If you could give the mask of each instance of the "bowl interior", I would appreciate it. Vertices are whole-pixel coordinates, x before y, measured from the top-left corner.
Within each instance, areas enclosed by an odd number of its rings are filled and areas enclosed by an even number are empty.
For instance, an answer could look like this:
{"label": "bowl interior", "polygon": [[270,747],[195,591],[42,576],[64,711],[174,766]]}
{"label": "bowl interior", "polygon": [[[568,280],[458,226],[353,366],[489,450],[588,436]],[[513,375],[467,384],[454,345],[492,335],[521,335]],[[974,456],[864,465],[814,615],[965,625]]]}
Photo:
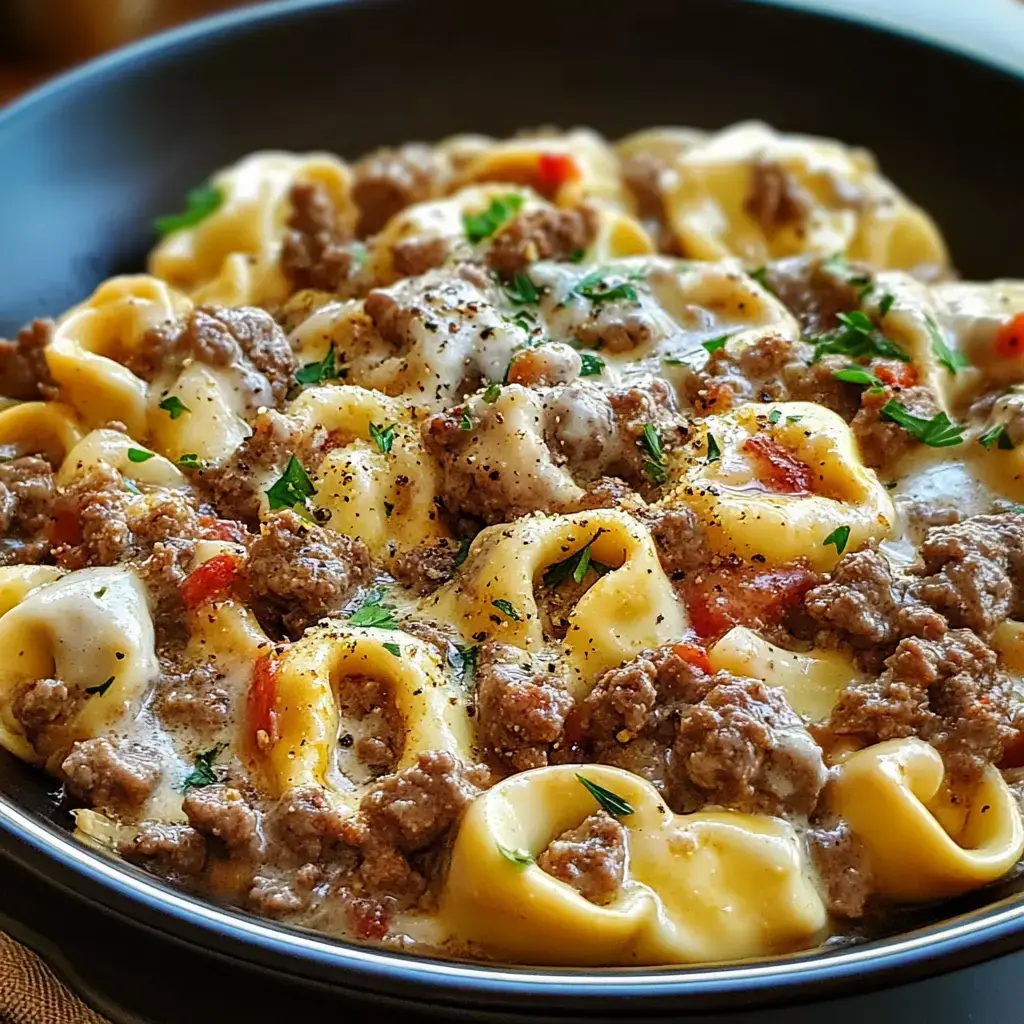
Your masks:
{"label": "bowl interior", "polygon": [[[646,0],[610,10],[581,0],[522,0],[514,7],[483,11],[476,0],[323,3],[313,0],[228,17],[148,43],[86,68],[0,116],[0,334],[8,334],[32,316],[62,312],[110,274],[141,268],[155,214],[178,208],[182,194],[214,169],[255,148],[328,149],[350,158],[379,145],[473,130],[500,135],[533,124],[590,125],[611,136],[658,124],[688,124],[712,128],[745,118],[763,118],[779,128],[831,136],[873,149],[887,174],[937,218],[965,277],[1024,276],[1024,205],[1019,200],[1024,134],[1011,129],[1024,96],[1024,80],[920,43],[848,23],[740,0]],[[67,822],[52,796],[54,784],[8,756],[0,756],[0,792],[7,801],[61,827]],[[1016,893],[1016,881],[893,920],[893,931],[928,929]]]}

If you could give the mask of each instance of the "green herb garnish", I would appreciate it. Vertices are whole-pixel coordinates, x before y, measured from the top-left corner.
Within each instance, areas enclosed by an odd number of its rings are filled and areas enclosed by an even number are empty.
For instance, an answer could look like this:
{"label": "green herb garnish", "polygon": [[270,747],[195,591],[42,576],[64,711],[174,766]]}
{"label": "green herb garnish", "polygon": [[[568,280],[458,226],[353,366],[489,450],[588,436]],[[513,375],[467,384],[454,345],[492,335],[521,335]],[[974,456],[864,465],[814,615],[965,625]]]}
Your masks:
{"label": "green herb garnish", "polygon": [[707,452],[706,463],[711,464],[721,460],[721,450],[716,438],[713,434],[708,433],[707,438]]}
{"label": "green herb garnish", "polygon": [[767,268],[764,266],[747,271],[748,276],[754,280],[762,287],[770,291],[767,279]]}
{"label": "green herb garnish", "polygon": [[487,386],[483,394],[483,401],[487,404],[494,404],[500,396],[502,385],[497,382],[490,382]]}
{"label": "green herb garnish", "polygon": [[868,386],[874,390],[880,390],[884,387],[882,381],[867,369],[856,365],[851,365],[832,372],[832,376],[836,379],[844,382]]}
{"label": "green herb garnish", "polygon": [[842,354],[854,359],[876,356],[886,358],[893,358],[905,362],[910,362],[909,356],[874,327],[871,321],[862,311],[836,314],[841,326],[814,338],[815,349],[813,361],[817,362],[825,354]]}
{"label": "green herb garnish", "polygon": [[605,364],[604,360],[595,354],[587,352],[581,354],[581,360],[582,364],[580,374],[582,376],[592,376],[601,374],[604,370]]}
{"label": "green herb garnish", "polygon": [[491,601],[491,605],[499,611],[505,616],[515,621],[521,621],[521,617],[512,604],[507,599],[497,599]]}
{"label": "green herb garnish", "polygon": [[880,300],[878,306],[880,318],[884,318],[890,310],[896,298],[890,293],[885,293]]}
{"label": "green herb garnish", "polygon": [[393,424],[384,427],[371,423],[369,429],[370,437],[376,444],[378,449],[383,455],[391,452],[394,440],[397,425]]}
{"label": "green herb garnish", "polygon": [[384,649],[397,658],[401,657],[401,651],[400,646],[396,643],[387,642],[383,644]]}
{"label": "green herb garnish", "polygon": [[944,411],[938,413],[929,420],[910,414],[899,401],[891,398],[881,410],[881,417],[898,425],[915,438],[930,447],[949,447],[961,444],[963,439],[961,426],[952,422]]}
{"label": "green herb garnish", "polygon": [[768,422],[772,425],[776,425],[780,421],[782,414],[780,410],[776,409],[769,414],[768,418]]}
{"label": "green herb garnish", "polygon": [[842,554],[846,547],[848,542],[851,530],[850,526],[845,525],[836,528],[827,536],[823,542],[823,546],[834,545],[838,555]]}
{"label": "green herb garnish", "polygon": [[586,254],[584,249],[580,248],[573,250],[569,257],[569,262],[576,264],[582,262]]}
{"label": "green herb garnish", "polygon": [[470,552],[472,540],[464,538],[460,540],[454,563],[456,568],[462,565],[466,560]]}
{"label": "green herb garnish", "polygon": [[600,575],[600,563],[593,563],[591,556],[591,547],[594,541],[605,530],[599,529],[587,544],[572,555],[565,559],[548,567],[544,574],[542,580],[545,587],[555,588],[570,577],[577,583],[582,583],[587,572],[592,566]]}
{"label": "green herb garnish", "polygon": [[473,245],[493,235],[500,227],[513,218],[523,204],[523,197],[514,193],[510,193],[494,198],[486,210],[478,213],[463,213],[463,225],[468,239]]}
{"label": "green herb garnish", "polygon": [[84,692],[88,695],[97,695],[102,696],[108,691],[115,680],[115,676],[111,676],[101,684],[94,686],[85,688]]}
{"label": "green herb garnish", "polygon": [[394,607],[385,603],[380,591],[371,591],[366,597],[364,603],[349,616],[349,623],[355,626],[388,629],[399,629],[399,622],[394,616]]}
{"label": "green herb garnish", "polygon": [[201,469],[204,465],[196,453],[184,453],[177,459],[177,465],[182,468],[191,469]]}
{"label": "green herb garnish", "polygon": [[993,427],[978,438],[979,443],[986,449],[991,449],[994,447],[1005,450],[1011,450],[1015,447],[1006,429],[1006,424],[1000,424]]}
{"label": "green herb garnish", "polygon": [[393,503],[385,500],[383,503],[384,508],[386,517],[390,518],[392,514],[395,507]]}
{"label": "green herb garnish", "polygon": [[218,783],[218,779],[213,770],[213,764],[216,759],[226,748],[228,744],[219,744],[213,748],[197,756],[195,760],[195,769],[184,779],[183,790],[187,791],[192,788],[199,788]]}
{"label": "green herb garnish", "polygon": [[949,372],[955,375],[957,371],[969,365],[968,361],[964,355],[958,351],[951,350],[947,344],[936,322],[930,315],[926,315],[925,320],[931,342],[932,350],[941,365]]}
{"label": "green herb garnish", "polygon": [[143,463],[155,457],[155,453],[150,451],[136,448],[129,448],[127,453],[129,461],[133,463]]}
{"label": "green herb garnish", "polygon": [[467,408],[463,408],[460,419],[460,427],[462,431],[472,431],[473,427],[473,421]]}
{"label": "green herb garnish", "polygon": [[540,293],[528,275],[524,273],[516,273],[511,284],[504,286],[505,295],[516,305],[529,305],[538,303],[540,299]]}
{"label": "green herb garnish", "polygon": [[702,346],[709,354],[723,348],[731,335],[725,334],[706,341],[702,342]]}
{"label": "green herb garnish", "polygon": [[186,207],[183,213],[167,215],[157,218],[154,222],[154,227],[159,237],[164,237],[176,231],[195,226],[214,212],[222,205],[224,198],[222,191],[216,186],[205,185],[189,191],[186,195]]}
{"label": "green herb garnish", "polygon": [[106,593],[108,589],[108,586],[104,586],[95,592],[94,591],[94,596],[98,599],[102,598]]}
{"label": "green herb garnish", "polygon": [[455,645],[449,644],[447,648],[446,660],[452,668],[461,684],[468,688],[472,683],[476,670],[478,647],[474,645]]}
{"label": "green herb garnish", "polygon": [[322,360],[306,364],[294,374],[296,382],[301,385],[311,385],[338,378],[339,374],[336,365],[334,349],[332,344]]}
{"label": "green herb garnish", "polygon": [[628,816],[634,813],[634,809],[625,799],[604,787],[577,773],[576,778],[607,813],[616,817]]}
{"label": "green herb garnish", "polygon": [[[638,297],[635,287],[627,281],[613,287],[609,286],[603,271],[599,270],[590,273],[580,280],[571,292],[596,304],[621,300],[636,302]],[[641,279],[643,275],[631,275],[637,280]]]}
{"label": "green herb garnish", "polygon": [[665,466],[665,457],[660,438],[656,428],[650,424],[645,424],[642,429],[641,443],[650,457],[645,465],[645,470],[649,479],[656,484],[666,483],[668,475]]}
{"label": "green herb garnish", "polygon": [[306,506],[307,500],[316,493],[310,478],[297,458],[292,455],[283,474],[266,492],[271,510],[290,508],[308,517]]}
{"label": "green herb garnish", "polygon": [[185,413],[192,411],[176,396],[169,396],[159,403],[159,408],[167,412],[170,416],[171,420],[176,420]]}
{"label": "green herb garnish", "polygon": [[521,848],[514,849],[507,847],[500,843],[496,843],[497,848],[503,857],[518,866],[526,866],[534,863],[534,858],[525,850]]}

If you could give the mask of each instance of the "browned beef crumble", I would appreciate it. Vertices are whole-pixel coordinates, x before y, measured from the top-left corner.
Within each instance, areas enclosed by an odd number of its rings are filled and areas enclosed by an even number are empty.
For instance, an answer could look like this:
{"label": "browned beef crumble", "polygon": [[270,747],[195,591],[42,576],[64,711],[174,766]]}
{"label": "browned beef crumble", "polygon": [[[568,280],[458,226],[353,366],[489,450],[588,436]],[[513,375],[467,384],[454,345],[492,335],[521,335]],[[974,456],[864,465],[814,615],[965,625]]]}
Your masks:
{"label": "browned beef crumble", "polygon": [[357,759],[377,774],[392,770],[405,745],[405,724],[396,707],[390,685],[378,679],[366,676],[354,675],[345,678],[339,691],[339,708],[344,719],[358,721],[369,727],[369,734],[356,739],[353,748]]}
{"label": "browned beef crumble", "polygon": [[940,410],[936,396],[925,386],[915,385],[907,388],[866,389],[861,398],[861,408],[851,422],[851,427],[857,440],[862,457],[867,466],[883,471],[890,471],[903,456],[920,444],[913,436],[900,426],[882,417],[882,410],[890,400],[896,399],[911,415],[926,419],[933,417]]}
{"label": "browned beef crumble", "polygon": [[259,843],[259,822],[257,814],[240,791],[229,786],[218,784],[191,789],[186,795],[182,805],[190,826],[205,837],[218,840],[231,850],[249,851]]}
{"label": "browned beef crumble", "polygon": [[259,535],[249,545],[246,573],[253,595],[264,602],[274,615],[278,615],[286,632],[295,637],[322,618],[339,610],[357,586],[369,578],[370,554],[364,542],[326,529],[303,519],[290,509],[268,513]]}
{"label": "browned beef crumble", "polygon": [[392,575],[398,582],[418,595],[425,595],[431,593],[452,578],[456,571],[456,561],[459,555],[460,547],[459,542],[445,538],[434,543],[408,549],[397,556],[391,564],[390,571]]}
{"label": "browned beef crumble", "polygon": [[331,292],[340,292],[352,276],[357,263],[350,248],[345,244],[350,240],[342,225],[330,195],[322,185],[314,183],[298,183],[292,187],[289,196],[291,207],[287,231],[282,242],[281,267],[295,290],[310,288]]}
{"label": "browned beef crumble", "polygon": [[65,783],[70,793],[94,807],[121,813],[131,816],[152,793],[162,775],[161,760],[156,751],[140,743],[102,737],[76,742],[61,765]]}
{"label": "browned beef crumble", "polygon": [[770,238],[782,228],[802,224],[812,207],[812,200],[794,181],[785,168],[774,161],[761,160],[753,165],[750,190],[744,202],[744,209],[761,227]]}
{"label": "browned beef crumble", "polygon": [[439,237],[426,239],[407,239],[395,243],[391,248],[394,270],[400,277],[409,277],[421,275],[432,269],[443,265],[450,252],[450,243],[446,238]]}
{"label": "browned beef crumble", "polygon": [[863,917],[873,886],[871,869],[863,844],[845,822],[831,822],[812,827],[806,834],[811,858],[820,878],[830,913],[840,918],[855,919]]}
{"label": "browned beef crumble", "polygon": [[562,736],[566,718],[573,706],[572,698],[567,691],[565,679],[555,664],[541,657],[535,658],[515,647],[490,641],[478,647],[476,659],[476,699],[478,734],[489,753],[502,763],[517,771],[546,765],[552,749]]}
{"label": "browned beef crumble", "polygon": [[683,255],[679,242],[670,225],[665,203],[663,180],[666,173],[670,173],[666,162],[651,153],[638,153],[624,160],[622,166],[623,181],[634,202],[637,215],[652,238],[656,241],[658,251],[672,255]]}
{"label": "browned beef crumble", "polygon": [[357,229],[360,238],[379,232],[393,215],[410,205],[441,196],[446,189],[450,175],[450,169],[446,158],[432,148],[421,144],[409,144],[396,149],[382,149],[368,155],[354,165],[352,196],[360,214]]}
{"label": "browned beef crumble", "polygon": [[48,556],[51,547],[46,533],[50,523],[55,490],[53,468],[46,460],[35,456],[24,456],[0,464],[0,565],[39,563]]}
{"label": "browned beef crumble", "polygon": [[597,904],[605,904],[613,900],[625,878],[627,831],[619,822],[603,810],[585,819],[577,828],[568,830],[555,838],[537,858],[537,864],[547,873],[573,887],[585,898]]}
{"label": "browned beef crumble", "polygon": [[254,414],[259,406],[264,405],[262,379],[269,385],[274,405],[280,406],[284,401],[298,367],[297,360],[284,333],[270,314],[256,306],[235,308],[208,306],[195,309],[182,323],[157,328],[147,333],[138,349],[131,353],[125,362],[128,368],[145,380],[152,381],[157,373],[190,358],[213,367],[230,367],[245,374],[238,389],[250,413]]}
{"label": "browned beef crumble", "polygon": [[55,400],[58,394],[58,388],[49,371],[44,352],[45,348],[52,340],[54,321],[47,319],[37,319],[22,330],[14,340],[0,339],[0,395],[21,400]]}
{"label": "browned beef crumble", "polygon": [[226,686],[226,681],[214,661],[189,662],[177,650],[162,650],[160,654],[160,674],[155,687],[154,710],[161,721],[170,728],[189,728],[202,735],[213,734],[228,722],[231,705],[231,696]]}
{"label": "browned beef crumble", "polygon": [[191,826],[151,822],[144,825],[133,837],[118,844],[117,851],[125,859],[163,875],[172,877],[198,875],[205,867],[207,855],[205,838]]}
{"label": "browned beef crumble", "polygon": [[496,235],[486,257],[488,265],[505,278],[511,278],[537,260],[567,261],[588,249],[594,240],[597,228],[597,213],[587,205],[575,208],[531,210],[521,212]]}
{"label": "browned beef crumble", "polygon": [[65,684],[58,679],[45,678],[31,681],[21,687],[15,695],[11,707],[12,716],[21,726],[28,741],[42,757],[53,752],[55,744],[59,744],[63,727],[80,706],[80,698],[69,690]]}
{"label": "browned beef crumble", "polygon": [[767,263],[765,279],[770,290],[798,320],[805,335],[816,336],[838,327],[837,313],[860,309],[857,288],[849,283],[849,277],[859,278],[868,274],[868,267],[851,263],[842,274],[819,256],[799,256]]}

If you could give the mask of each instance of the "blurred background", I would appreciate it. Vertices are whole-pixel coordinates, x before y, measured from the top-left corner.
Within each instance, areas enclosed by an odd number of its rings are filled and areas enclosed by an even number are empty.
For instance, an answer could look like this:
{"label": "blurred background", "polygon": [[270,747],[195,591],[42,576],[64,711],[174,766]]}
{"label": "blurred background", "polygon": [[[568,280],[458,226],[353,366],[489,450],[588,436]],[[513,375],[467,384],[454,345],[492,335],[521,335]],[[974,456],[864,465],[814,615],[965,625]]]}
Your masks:
{"label": "blurred background", "polygon": [[56,71],[133,40],[195,18],[231,7],[242,6],[254,0],[0,0],[0,104]]}

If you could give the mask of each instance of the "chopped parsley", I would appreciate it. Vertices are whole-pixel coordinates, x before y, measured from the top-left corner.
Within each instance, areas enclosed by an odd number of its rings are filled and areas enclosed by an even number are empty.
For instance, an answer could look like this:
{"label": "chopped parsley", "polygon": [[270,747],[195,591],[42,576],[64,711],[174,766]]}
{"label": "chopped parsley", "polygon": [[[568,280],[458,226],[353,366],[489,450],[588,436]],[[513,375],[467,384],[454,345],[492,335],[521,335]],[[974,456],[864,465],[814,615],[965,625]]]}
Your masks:
{"label": "chopped parsley", "polygon": [[582,262],[585,256],[585,249],[580,248],[573,250],[569,257],[569,262],[576,264]]}
{"label": "chopped parsley", "polygon": [[521,621],[521,617],[512,604],[507,599],[497,599],[491,601],[491,605],[505,616],[515,621]]}
{"label": "chopped parsley", "polygon": [[127,453],[129,461],[133,463],[143,463],[155,457],[155,453],[153,452],[137,448],[129,448]]}
{"label": "chopped parsley", "polygon": [[528,275],[520,272],[515,274],[512,284],[504,286],[505,295],[516,305],[526,305],[535,304],[540,301],[540,293]]}
{"label": "chopped parsley", "polygon": [[383,644],[384,649],[397,658],[401,658],[401,651],[400,646],[396,643],[387,642]]}
{"label": "chopped parsley", "polygon": [[384,427],[371,423],[369,429],[370,436],[377,446],[378,450],[383,454],[387,454],[391,452],[394,440],[397,425],[393,424]]}
{"label": "chopped parsley", "polygon": [[842,354],[854,359],[874,356],[897,359],[904,362],[910,362],[909,356],[874,327],[870,319],[861,311],[836,314],[840,326],[813,339],[815,346],[813,361],[817,362],[825,354]]}
{"label": "chopped parsley", "polygon": [[787,425],[797,424],[804,418],[800,415],[791,416],[786,416],[786,421]]}
{"label": "chopped parsley", "polygon": [[470,539],[463,538],[460,541],[454,564],[456,568],[462,565],[466,560],[469,554],[472,542]]}
{"label": "chopped parsley", "polygon": [[339,374],[336,364],[333,345],[331,345],[322,360],[306,364],[296,372],[295,377],[296,382],[301,385],[311,385],[338,378]]}
{"label": "chopped parsley", "polygon": [[645,424],[642,429],[641,443],[650,457],[645,464],[645,470],[649,479],[656,484],[662,484],[667,481],[668,475],[665,466],[665,457],[660,438],[656,428],[650,424]]}
{"label": "chopped parsley", "polygon": [[524,203],[523,197],[514,193],[510,193],[494,198],[486,210],[478,213],[463,213],[463,226],[468,239],[472,244],[476,244],[491,236],[508,221],[512,219]]}
{"label": "chopped parsley", "polygon": [[569,557],[548,567],[543,576],[543,585],[549,588],[556,587],[571,577],[578,584],[582,582],[588,570],[592,567],[600,576],[608,568],[597,562],[592,562],[591,547],[594,541],[604,530],[600,528],[586,545]]}
{"label": "chopped parsley", "polygon": [[271,510],[290,508],[308,518],[307,502],[316,492],[310,478],[297,458],[292,455],[283,474],[266,492]]}
{"label": "chopped parsley", "polygon": [[764,266],[747,271],[748,276],[754,280],[762,287],[770,291],[767,279],[767,268]]}
{"label": "chopped parsley", "polygon": [[931,343],[932,350],[941,365],[949,372],[955,375],[957,371],[969,365],[968,361],[964,355],[958,351],[951,350],[947,344],[936,322],[930,315],[926,315],[925,320]]}
{"label": "chopped parsley", "polygon": [[171,420],[176,420],[185,413],[192,411],[176,396],[169,396],[159,403],[159,408],[170,415]]}
{"label": "chopped parsley", "polygon": [[604,370],[605,364],[604,360],[596,354],[587,352],[581,354],[581,358],[582,364],[580,374],[582,376],[592,376],[601,374]]}
{"label": "chopped parsley", "polygon": [[521,848],[512,849],[500,843],[496,844],[498,850],[504,858],[518,866],[526,866],[534,863],[534,858],[525,850]]}
{"label": "chopped parsley", "polygon": [[710,354],[724,347],[730,336],[729,334],[725,334],[702,342],[702,347]]}
{"label": "chopped parsley", "polygon": [[711,464],[721,460],[721,450],[716,438],[713,434],[708,433],[707,438],[707,454],[706,463]]}
{"label": "chopped parsley", "polygon": [[781,420],[782,414],[780,410],[776,409],[769,414],[768,418],[768,422],[772,425],[776,425]]}
{"label": "chopped parsley", "polygon": [[978,438],[979,442],[985,449],[991,449],[994,447],[1005,450],[1011,450],[1015,447],[1012,440],[1007,432],[1005,424],[999,424],[987,431]]}
{"label": "chopped parsley", "polygon": [[884,387],[882,381],[867,369],[853,364],[838,370],[833,371],[832,376],[836,379],[844,382],[868,386],[874,391],[880,390]]}
{"label": "chopped parsley", "polygon": [[[636,302],[638,298],[636,288],[628,281],[610,287],[602,269],[590,273],[581,279],[572,290],[572,294],[578,295],[594,303],[610,302],[622,300]],[[630,274],[632,280],[640,280],[644,276],[639,274]]]}
{"label": "chopped parsley", "polygon": [[881,410],[881,417],[898,425],[916,439],[930,447],[949,447],[961,444],[963,439],[961,426],[952,422],[944,411],[938,413],[929,420],[913,415],[897,400],[891,398]]}
{"label": "chopped parsley", "polygon": [[384,602],[383,594],[376,590],[368,593],[363,604],[349,616],[349,623],[354,626],[365,627],[373,627],[385,629],[399,629],[399,622],[394,616],[394,608]]}
{"label": "chopped parsley", "polygon": [[94,596],[98,599],[102,598],[106,593],[108,589],[107,586],[104,586],[95,592],[94,591]]}
{"label": "chopped parsley", "polygon": [[883,318],[888,314],[896,298],[890,293],[885,293],[880,300],[878,308],[880,317]]}
{"label": "chopped parsley", "polygon": [[186,195],[185,212],[158,217],[154,222],[155,231],[162,238],[176,231],[195,226],[217,210],[223,204],[224,196],[219,187],[211,185],[205,185],[189,191]]}
{"label": "chopped parsley", "polygon": [[477,645],[458,645],[448,644],[446,660],[455,673],[460,684],[468,688],[472,684],[475,675],[478,651]]}
{"label": "chopped parsley", "polygon": [[219,744],[209,750],[196,756],[194,770],[185,778],[182,790],[186,791],[192,788],[200,788],[217,783],[218,779],[214,772],[213,764],[217,758],[226,748],[227,744]]}
{"label": "chopped parsley", "polygon": [[625,799],[582,775],[577,773],[576,778],[607,813],[616,817],[628,816],[634,813],[634,809]]}
{"label": "chopped parsley", "polygon": [[874,282],[870,275],[854,275],[846,279],[847,284],[857,289],[857,300],[862,303],[865,299],[874,289]]}
{"label": "chopped parsley", "polygon": [[473,427],[473,421],[468,410],[464,407],[461,414],[460,423],[461,430],[466,431],[472,431]]}
{"label": "chopped parsley", "polygon": [[85,688],[84,692],[88,695],[97,695],[102,696],[108,691],[115,680],[115,676],[111,676],[101,684],[94,686]]}
{"label": "chopped parsley", "polygon": [[839,556],[843,553],[847,545],[851,530],[850,526],[844,525],[838,527],[829,534],[823,542],[823,546],[834,545]]}
{"label": "chopped parsley", "polygon": [[204,465],[196,453],[183,453],[177,461],[177,465],[182,468],[191,469],[201,469]]}
{"label": "chopped parsley", "polygon": [[392,514],[395,507],[393,503],[385,500],[383,503],[385,514],[387,518],[390,518]]}
{"label": "chopped parsley", "polygon": [[500,396],[502,385],[497,382],[490,382],[487,386],[483,394],[483,401],[488,404],[494,404]]}

